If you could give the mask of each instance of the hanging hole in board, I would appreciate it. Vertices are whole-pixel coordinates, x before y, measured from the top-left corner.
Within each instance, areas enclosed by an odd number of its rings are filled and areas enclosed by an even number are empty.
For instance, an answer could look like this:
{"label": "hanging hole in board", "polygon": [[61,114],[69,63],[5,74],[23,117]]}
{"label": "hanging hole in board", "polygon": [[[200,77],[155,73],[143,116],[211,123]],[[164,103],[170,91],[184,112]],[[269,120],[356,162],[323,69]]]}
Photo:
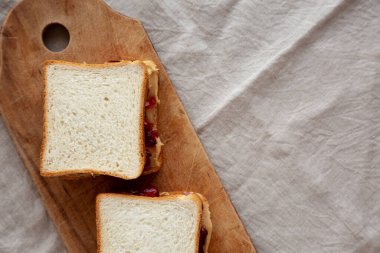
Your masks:
{"label": "hanging hole in board", "polygon": [[43,29],[42,36],[43,42],[46,48],[53,52],[60,52],[64,50],[68,45],[70,40],[70,36],[69,32],[66,28],[66,27],[58,23],[53,23],[48,25]]}

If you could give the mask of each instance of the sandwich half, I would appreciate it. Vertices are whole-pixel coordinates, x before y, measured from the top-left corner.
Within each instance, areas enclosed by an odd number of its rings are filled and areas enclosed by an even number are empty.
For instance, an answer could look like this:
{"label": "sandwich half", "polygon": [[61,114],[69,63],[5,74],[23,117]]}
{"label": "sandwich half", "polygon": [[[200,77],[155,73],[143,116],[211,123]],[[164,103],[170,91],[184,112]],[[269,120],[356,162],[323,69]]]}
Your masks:
{"label": "sandwich half", "polygon": [[98,246],[98,253],[114,253],[118,252],[141,253],[206,253],[211,238],[212,228],[208,203],[204,197],[197,193],[163,193],[158,197],[151,197],[122,194],[98,194],[96,202],[96,214]]}
{"label": "sandwich half", "polygon": [[59,61],[47,61],[43,66],[44,86],[44,110],[43,137],[41,149],[40,172],[42,176],[57,176],[64,175],[73,177],[93,175],[108,175],[126,179],[133,179],[145,174],[157,171],[161,166],[161,148],[162,144],[158,136],[157,126],[158,84],[158,69],[152,61],[124,61],[100,64],[84,64]]}

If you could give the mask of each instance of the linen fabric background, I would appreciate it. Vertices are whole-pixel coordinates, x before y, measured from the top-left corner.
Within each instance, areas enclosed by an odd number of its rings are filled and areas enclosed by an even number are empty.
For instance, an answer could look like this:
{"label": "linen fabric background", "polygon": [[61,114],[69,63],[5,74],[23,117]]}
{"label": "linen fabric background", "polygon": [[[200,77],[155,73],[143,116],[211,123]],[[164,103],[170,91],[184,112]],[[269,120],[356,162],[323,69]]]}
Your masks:
{"label": "linen fabric background", "polygon": [[[312,252],[380,253],[380,4],[379,0],[346,1],[342,0],[244,1],[188,1],[108,0],[108,4],[119,12],[141,20],[172,80],[191,120],[259,253],[280,252]],[[0,130],[0,160],[2,171],[0,178],[0,252],[65,252],[65,248],[44,208],[40,197],[18,155],[1,119]],[[0,18],[3,19],[7,12],[17,1],[0,0]]]}

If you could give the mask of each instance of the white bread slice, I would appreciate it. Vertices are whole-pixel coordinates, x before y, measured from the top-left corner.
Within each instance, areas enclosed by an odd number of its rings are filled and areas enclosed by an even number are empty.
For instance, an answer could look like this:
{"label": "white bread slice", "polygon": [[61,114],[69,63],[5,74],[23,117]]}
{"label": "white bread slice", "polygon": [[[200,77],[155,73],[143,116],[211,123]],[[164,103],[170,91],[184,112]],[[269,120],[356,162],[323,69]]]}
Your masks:
{"label": "white bread slice", "polygon": [[201,227],[205,228],[207,232],[207,234],[203,247],[203,253],[207,253],[211,238],[213,226],[212,225],[211,217],[211,213],[209,209],[209,204],[207,200],[202,194],[193,192],[184,192],[176,191],[174,192],[164,192],[160,193],[160,196],[166,196],[182,194],[186,195],[191,194],[196,194],[202,202],[202,214]]}
{"label": "white bread slice", "polygon": [[97,234],[98,236],[98,253],[124,252],[135,253],[155,252],[158,253],[194,253],[198,252],[199,242],[199,234],[202,224],[203,205],[202,200],[196,193],[190,193],[186,195],[174,193],[169,195],[157,197],[148,197],[123,194],[101,194],[97,196],[96,207]]}
{"label": "white bread slice", "polygon": [[148,78],[147,68],[141,61],[124,61],[115,63],[95,64],[81,64],[58,61],[49,61],[44,64],[44,122],[40,172],[42,176],[76,175],[84,173],[109,175],[126,179],[131,179],[139,177],[143,170],[145,162],[145,151],[143,125],[144,119],[144,107]]}

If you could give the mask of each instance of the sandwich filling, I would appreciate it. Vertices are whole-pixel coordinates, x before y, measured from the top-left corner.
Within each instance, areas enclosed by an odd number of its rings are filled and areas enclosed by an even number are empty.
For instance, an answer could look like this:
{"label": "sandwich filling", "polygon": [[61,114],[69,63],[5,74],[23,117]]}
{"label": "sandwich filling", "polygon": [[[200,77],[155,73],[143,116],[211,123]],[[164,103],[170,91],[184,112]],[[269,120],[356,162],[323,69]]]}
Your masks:
{"label": "sandwich filling", "polygon": [[202,225],[200,232],[199,242],[199,246],[198,253],[205,253],[206,251],[205,252],[206,248],[205,250],[206,239],[208,234],[208,230],[203,226]]}
{"label": "sandwich filling", "polygon": [[145,102],[145,110],[144,129],[145,137],[146,159],[145,165],[144,169],[143,174],[150,174],[160,169],[161,163],[161,149],[163,145],[159,137],[159,134],[157,128],[158,110],[157,106],[160,102],[158,96],[158,70],[155,64],[151,61],[142,61],[146,65],[149,77],[147,90],[147,94]]}

